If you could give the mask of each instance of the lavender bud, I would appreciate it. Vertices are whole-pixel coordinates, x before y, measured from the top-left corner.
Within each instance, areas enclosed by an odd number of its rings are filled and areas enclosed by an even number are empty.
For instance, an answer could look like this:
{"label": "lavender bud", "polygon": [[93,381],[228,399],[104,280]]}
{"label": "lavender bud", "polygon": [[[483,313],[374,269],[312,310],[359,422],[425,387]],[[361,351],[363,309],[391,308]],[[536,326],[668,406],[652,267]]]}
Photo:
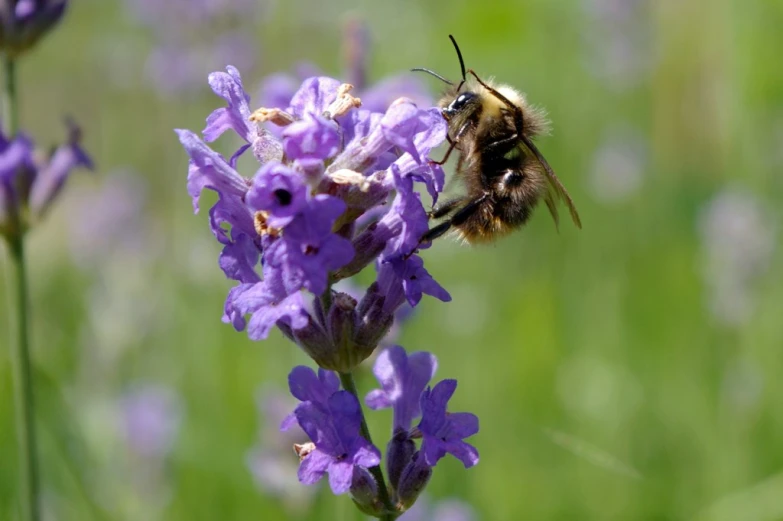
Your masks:
{"label": "lavender bud", "polygon": [[349,370],[357,365],[369,355],[371,351],[365,353],[357,349],[353,342],[354,332],[357,322],[356,307],[357,301],[347,294],[336,292],[333,296],[333,303],[328,312],[326,323],[330,337],[335,348],[335,364],[343,367],[342,371]]}
{"label": "lavender bud", "polygon": [[392,313],[389,313],[384,310],[385,297],[380,293],[378,283],[376,282],[369,287],[367,292],[359,305],[358,311],[359,315],[359,325],[354,338],[354,342],[358,350],[371,352],[388,333],[393,323],[394,317]]}
{"label": "lavender bud", "polygon": [[406,509],[413,505],[418,497],[424,489],[432,476],[432,468],[427,464],[423,455],[419,450],[413,456],[410,461],[401,474],[397,491],[400,504]]}
{"label": "lavender bud", "polygon": [[294,340],[305,352],[309,356],[320,366],[327,369],[334,369],[334,354],[336,350],[327,333],[319,322],[310,318],[307,324],[304,328],[292,330],[289,329],[290,333]]}
{"label": "lavender bud", "polygon": [[11,1],[2,0],[0,4],[0,51],[12,57],[16,57],[31,48],[48,32],[57,24],[64,14],[67,4],[67,0]]}
{"label": "lavender bud", "polygon": [[407,431],[401,429],[396,431],[387,446],[387,455],[386,459],[387,465],[387,471],[392,489],[397,489],[401,476],[405,468],[411,461],[412,457],[416,450],[415,442],[409,437]]}
{"label": "lavender bud", "polygon": [[382,511],[383,507],[377,496],[378,490],[377,483],[371,474],[364,468],[356,466],[353,469],[352,481],[350,488],[350,493],[354,502],[361,511],[371,516],[378,517]]}

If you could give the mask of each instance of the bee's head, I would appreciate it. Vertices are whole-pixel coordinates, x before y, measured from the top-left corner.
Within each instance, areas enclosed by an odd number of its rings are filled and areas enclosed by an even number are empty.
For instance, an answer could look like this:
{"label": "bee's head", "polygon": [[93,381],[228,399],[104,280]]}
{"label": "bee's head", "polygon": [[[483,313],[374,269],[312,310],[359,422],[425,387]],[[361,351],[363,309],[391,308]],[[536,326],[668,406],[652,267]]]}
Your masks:
{"label": "bee's head", "polygon": [[456,117],[463,115],[468,115],[474,111],[476,106],[480,104],[479,96],[473,92],[467,91],[458,94],[448,105],[444,107],[442,111],[444,118],[448,121],[450,121]]}

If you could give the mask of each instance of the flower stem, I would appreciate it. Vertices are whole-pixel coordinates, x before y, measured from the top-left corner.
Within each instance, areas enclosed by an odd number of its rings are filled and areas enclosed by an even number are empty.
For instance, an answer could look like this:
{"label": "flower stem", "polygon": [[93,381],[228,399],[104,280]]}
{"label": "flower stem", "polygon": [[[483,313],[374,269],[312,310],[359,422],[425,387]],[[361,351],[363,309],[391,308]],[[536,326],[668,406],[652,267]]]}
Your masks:
{"label": "flower stem", "polygon": [[14,58],[4,53],[3,58],[3,64],[4,82],[2,92],[2,123],[4,133],[7,139],[12,139],[19,129],[18,100],[16,85],[16,64]]}
{"label": "flower stem", "polygon": [[18,444],[20,463],[19,484],[21,495],[22,521],[40,521],[39,502],[39,484],[35,421],[35,413],[28,331],[28,298],[26,268],[24,254],[23,237],[13,237],[8,242],[10,247],[13,281],[9,287],[13,287],[14,294],[11,300],[15,301],[17,324],[16,336],[12,356],[14,388],[15,416],[17,426]]}
{"label": "flower stem", "polygon": [[[39,483],[35,421],[35,414],[29,341],[27,277],[24,250],[24,239],[20,229],[8,239],[11,261],[12,281],[9,285],[13,294],[9,293],[12,306],[16,308],[17,325],[15,339],[12,340],[12,365],[14,385],[15,419],[18,436],[18,446],[20,462],[19,483],[21,502],[22,521],[40,521],[39,500]],[[2,123],[5,136],[10,140],[17,134],[19,126],[18,103],[15,59],[7,54],[2,55],[4,78],[2,93]]]}
{"label": "flower stem", "polygon": [[[393,521],[398,516],[394,513],[396,509],[389,495],[384,476],[380,466],[375,466],[367,469],[377,481],[380,500],[386,508],[386,512],[380,519],[383,521]],[[343,388],[358,398],[358,393],[352,373],[348,373],[338,372]],[[361,408],[361,401],[359,398],[361,417],[360,431],[362,435],[368,442],[372,443],[370,432],[364,414],[363,406]]]}

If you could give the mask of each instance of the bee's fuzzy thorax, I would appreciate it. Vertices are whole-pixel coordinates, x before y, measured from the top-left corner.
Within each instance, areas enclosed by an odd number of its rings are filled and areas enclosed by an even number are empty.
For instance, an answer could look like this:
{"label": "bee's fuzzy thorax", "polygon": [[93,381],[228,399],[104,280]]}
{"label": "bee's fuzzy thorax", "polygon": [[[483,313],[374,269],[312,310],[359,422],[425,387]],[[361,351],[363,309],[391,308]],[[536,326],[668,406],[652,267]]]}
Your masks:
{"label": "bee's fuzzy thorax", "polygon": [[[525,134],[531,137],[550,134],[551,128],[545,109],[529,104],[524,93],[507,84],[497,84],[492,77],[483,81],[505,97],[510,102],[522,110],[524,117]],[[508,108],[507,104],[475,80],[469,78],[462,90],[474,92],[480,96],[483,114],[492,118],[501,118],[503,114],[507,112]]]}

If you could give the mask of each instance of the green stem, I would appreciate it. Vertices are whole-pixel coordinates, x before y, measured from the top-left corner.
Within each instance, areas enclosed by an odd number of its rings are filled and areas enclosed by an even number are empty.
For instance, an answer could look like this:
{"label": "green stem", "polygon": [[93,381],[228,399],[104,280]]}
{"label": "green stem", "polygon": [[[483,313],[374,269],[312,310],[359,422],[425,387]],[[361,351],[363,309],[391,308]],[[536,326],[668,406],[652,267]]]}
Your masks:
{"label": "green stem", "polygon": [[19,127],[18,98],[16,86],[16,64],[14,58],[4,53],[3,59],[4,83],[2,93],[2,120],[3,130],[6,138],[11,139],[17,132]]}
{"label": "green stem", "polygon": [[[381,517],[381,521],[393,521],[398,517],[394,513],[396,509],[389,495],[384,476],[380,466],[375,466],[368,469],[369,471],[377,481],[380,500],[386,508],[386,513]],[[339,375],[343,388],[358,398],[358,393],[352,373],[344,373],[340,372]],[[372,440],[361,403],[359,398],[361,418],[360,428],[362,436],[372,445]]]}
{"label": "green stem", "polygon": [[16,336],[12,356],[14,388],[15,416],[17,427],[19,455],[20,460],[19,485],[21,496],[22,521],[40,521],[39,500],[39,484],[35,421],[35,414],[28,330],[28,291],[23,238],[15,237],[9,240],[13,281],[9,287],[14,287],[14,294],[12,298],[15,303],[17,318]]}
{"label": "green stem", "polygon": [[[11,257],[13,280],[9,286],[13,288],[12,303],[15,303],[17,318],[16,336],[12,344],[12,365],[14,385],[15,419],[17,427],[20,464],[19,483],[21,502],[22,521],[40,521],[39,496],[39,483],[35,423],[35,413],[29,343],[28,300],[27,277],[24,250],[24,241],[21,230],[17,229],[8,241]],[[2,122],[4,134],[8,140],[17,134],[19,126],[18,102],[15,59],[5,53],[2,57],[3,63],[4,80],[2,92]]]}

